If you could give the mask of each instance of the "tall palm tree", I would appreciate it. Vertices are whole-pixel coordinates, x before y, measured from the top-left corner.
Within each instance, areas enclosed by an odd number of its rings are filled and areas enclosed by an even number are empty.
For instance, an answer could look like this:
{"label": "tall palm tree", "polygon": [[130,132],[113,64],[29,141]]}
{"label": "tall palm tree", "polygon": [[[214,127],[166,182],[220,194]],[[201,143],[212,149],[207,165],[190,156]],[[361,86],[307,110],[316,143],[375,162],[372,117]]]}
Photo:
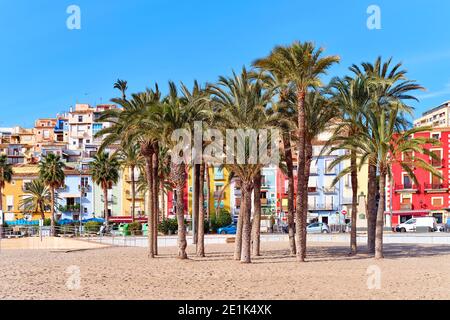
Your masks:
{"label": "tall palm tree", "polygon": [[154,161],[159,158],[153,156],[159,152],[160,148],[158,142],[161,135],[161,123],[153,119],[158,109],[162,108],[161,99],[161,95],[157,83],[154,89],[148,89],[144,92],[133,94],[131,99],[112,99],[113,102],[123,107],[118,110],[106,110],[97,121],[107,121],[113,123],[113,125],[100,131],[96,136],[100,137],[104,137],[101,150],[114,143],[121,142],[123,148],[127,144],[139,144],[140,152],[145,162],[144,170],[148,188],[147,197],[147,202],[149,206],[147,215],[149,228],[148,238],[149,248],[149,257],[152,258],[157,254],[156,212],[155,203],[157,203],[157,188],[155,188],[155,180],[154,169],[159,165]]}
{"label": "tall palm tree", "polygon": [[182,149],[184,160],[179,163],[173,160],[175,156],[173,152],[179,141],[172,141],[172,134],[177,130],[182,129],[186,129],[191,133],[195,121],[202,121],[210,118],[210,112],[201,105],[196,103],[189,103],[189,97],[186,96],[186,92],[182,90],[183,95],[179,95],[178,90],[174,82],[169,82],[169,94],[163,99],[162,108],[156,111],[153,119],[147,119],[147,125],[153,127],[160,124],[162,129],[159,136],[159,141],[165,145],[169,150],[172,160],[170,164],[171,168],[171,179],[175,186],[175,190],[177,198],[176,203],[176,212],[178,224],[178,248],[179,246],[178,257],[181,259],[187,259],[186,246],[187,248],[186,233],[184,218],[185,210],[183,200],[185,196],[186,172],[188,161],[186,157],[191,150]]}
{"label": "tall palm tree", "polygon": [[[425,89],[414,81],[407,78],[407,71],[401,68],[403,64],[399,63],[392,65],[392,58],[383,61],[379,56],[374,63],[366,62],[362,63],[361,66],[353,65],[350,69],[355,75],[367,78],[370,98],[370,106],[376,113],[380,113],[389,109],[392,102],[397,103],[402,102],[398,104],[400,112],[398,112],[399,119],[395,122],[406,130],[407,123],[404,119],[403,113],[412,113],[412,108],[403,102],[411,100],[418,101],[410,92]],[[375,249],[376,228],[377,204],[376,200],[378,192],[377,177],[376,158],[368,160],[368,196],[367,200],[368,210],[368,244],[369,252],[374,253]]]}
{"label": "tall palm tree", "polygon": [[143,158],[140,152],[139,147],[137,144],[126,143],[118,152],[118,158],[123,169],[130,171],[131,193],[132,202],[131,211],[131,215],[133,223],[135,219],[136,197],[136,180],[135,173],[136,169],[142,169],[144,164],[143,162]]}
{"label": "tall palm tree", "polygon": [[118,182],[119,178],[120,163],[115,155],[111,155],[105,152],[100,152],[95,155],[94,160],[90,164],[90,172],[92,176],[93,181],[102,188],[103,193],[104,209],[104,218],[107,224],[109,219],[108,208],[108,189],[112,188],[112,186]]}
{"label": "tall palm tree", "polygon": [[44,220],[45,218],[45,213],[51,205],[51,193],[49,187],[45,185],[42,181],[38,180],[34,180],[27,186],[27,190],[25,194],[22,198],[20,202],[20,206],[23,210],[25,212],[41,214],[41,219]]}
{"label": "tall palm tree", "polygon": [[118,79],[114,84],[114,88],[120,90],[122,94],[122,99],[125,100],[126,100],[126,92],[128,88],[127,83],[127,81],[125,80]]}
{"label": "tall palm tree", "polygon": [[262,180],[261,169],[255,176],[253,180],[253,184],[254,188],[253,190],[254,202],[254,208],[253,206],[254,211],[252,229],[252,251],[255,256],[260,256],[260,236],[261,214],[261,188]]}
{"label": "tall palm tree", "polygon": [[304,198],[307,197],[307,186],[304,185],[304,181],[306,164],[306,123],[305,97],[310,87],[320,87],[322,84],[320,78],[332,65],[340,60],[338,56],[327,56],[323,57],[323,48],[317,49],[313,43],[309,42],[302,43],[298,42],[294,42],[291,46],[279,46],[275,47],[266,60],[265,69],[283,74],[283,78],[288,79],[295,87],[297,100],[298,130],[297,150],[298,154],[297,188],[296,227],[296,235],[297,257],[299,261],[304,261],[306,256],[306,226],[307,218]]}
{"label": "tall palm tree", "polygon": [[[336,127],[332,137],[329,141],[330,144],[336,143],[338,146],[330,149],[330,152],[340,149],[339,142],[343,135],[344,141],[347,136],[359,135],[364,130],[365,114],[368,104],[370,100],[367,81],[364,77],[356,76],[353,78],[349,77],[341,78],[334,78],[330,85],[333,90],[333,99],[338,109],[339,123]],[[356,225],[357,221],[358,183],[358,161],[359,155],[358,150],[350,147],[345,155],[336,158],[330,165],[330,169],[341,162],[350,160],[350,166],[341,171],[333,182],[334,185],[341,179],[349,174],[351,175],[352,197],[351,222],[351,237],[350,246],[351,254],[357,254],[357,238]]]}
{"label": "tall palm tree", "polygon": [[[2,154],[0,156],[0,211],[3,216],[3,191],[5,187],[6,183],[10,183],[12,181],[13,175],[13,170],[12,165],[8,163],[8,159],[6,155]],[[4,220],[2,215],[1,219],[2,223],[0,225],[0,239],[3,235],[3,222]]]}
{"label": "tall palm tree", "polygon": [[[276,115],[269,116],[267,110],[269,104],[273,96],[273,90],[265,90],[259,81],[255,81],[244,67],[240,75],[233,73],[233,77],[220,77],[218,83],[210,86],[209,90],[213,104],[213,109],[216,116],[215,123],[217,123],[225,134],[227,129],[241,129],[245,130],[252,129],[256,130],[261,129],[267,129],[273,126]],[[243,201],[238,220],[235,253],[235,259],[245,263],[251,263],[251,192],[253,188],[253,181],[255,177],[262,168],[263,164],[259,162],[252,164],[249,163],[249,141],[245,138],[245,148],[244,163],[226,163],[222,166],[235,173],[240,178]],[[226,146],[226,153],[237,156],[233,146]]]}
{"label": "tall palm tree", "polygon": [[391,102],[390,107],[388,112],[377,112],[373,110],[367,110],[368,130],[363,131],[357,135],[349,137],[342,146],[346,148],[357,148],[361,153],[362,162],[368,159],[375,159],[377,169],[379,173],[379,185],[380,195],[377,212],[376,229],[375,258],[379,259],[383,258],[383,241],[384,213],[386,178],[392,176],[391,169],[393,164],[398,163],[409,176],[417,183],[413,167],[421,168],[429,172],[434,176],[441,177],[441,173],[423,159],[416,156],[412,164],[401,161],[401,154],[413,152],[417,155],[422,154],[435,159],[436,155],[427,148],[427,145],[438,145],[439,141],[432,139],[421,137],[415,134],[430,131],[432,127],[419,127],[403,131],[399,131],[398,124],[399,115],[401,108],[398,103]]}
{"label": "tall palm tree", "polygon": [[64,170],[66,166],[62,161],[59,155],[50,154],[43,156],[39,164],[39,177],[42,182],[50,189],[51,203],[51,229],[52,235],[54,234],[55,222],[55,193],[56,189],[61,188],[65,183],[65,175]]}

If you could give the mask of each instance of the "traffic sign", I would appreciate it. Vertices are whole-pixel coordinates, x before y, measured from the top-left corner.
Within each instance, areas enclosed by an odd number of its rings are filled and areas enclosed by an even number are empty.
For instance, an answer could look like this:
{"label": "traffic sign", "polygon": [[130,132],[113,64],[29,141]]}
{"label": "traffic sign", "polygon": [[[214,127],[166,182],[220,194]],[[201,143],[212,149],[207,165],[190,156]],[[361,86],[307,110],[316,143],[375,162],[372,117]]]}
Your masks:
{"label": "traffic sign", "polygon": [[346,215],[347,213],[347,211],[345,210],[343,210],[341,211],[342,215]]}

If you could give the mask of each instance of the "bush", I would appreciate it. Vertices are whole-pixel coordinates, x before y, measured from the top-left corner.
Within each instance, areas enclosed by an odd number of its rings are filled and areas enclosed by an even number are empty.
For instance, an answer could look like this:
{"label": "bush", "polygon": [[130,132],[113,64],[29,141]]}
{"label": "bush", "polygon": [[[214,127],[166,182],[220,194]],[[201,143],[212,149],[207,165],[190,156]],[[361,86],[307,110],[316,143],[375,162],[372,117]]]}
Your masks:
{"label": "bush", "polygon": [[229,225],[232,224],[232,219],[231,215],[228,211],[224,210],[221,210],[218,216],[212,216],[211,220],[211,224],[209,229],[213,232],[216,232],[218,228],[224,227]]}
{"label": "bush", "polygon": [[164,234],[164,235],[168,235],[169,233],[169,232],[173,234],[174,232],[178,230],[178,224],[176,219],[165,219],[165,218],[159,223],[158,227],[158,231]]}
{"label": "bush", "polygon": [[85,232],[95,232],[95,233],[99,232],[100,228],[102,224],[103,223],[92,221],[90,221],[85,223],[84,228]]}
{"label": "bush", "polygon": [[45,218],[44,221],[44,226],[51,226],[51,219],[49,218]]}
{"label": "bush", "polygon": [[141,231],[142,231],[142,227],[141,223],[137,222],[134,222],[129,224],[129,229],[128,229],[131,235],[138,235],[142,234]]}

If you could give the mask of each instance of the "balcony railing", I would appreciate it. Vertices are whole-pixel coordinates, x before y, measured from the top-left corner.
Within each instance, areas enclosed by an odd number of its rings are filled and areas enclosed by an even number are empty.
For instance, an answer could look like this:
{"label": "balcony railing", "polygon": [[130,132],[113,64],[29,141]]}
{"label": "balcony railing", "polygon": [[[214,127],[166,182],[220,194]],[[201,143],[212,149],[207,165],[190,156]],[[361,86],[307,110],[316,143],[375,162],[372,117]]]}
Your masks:
{"label": "balcony railing", "polygon": [[413,205],[410,203],[406,204],[400,204],[400,210],[411,210],[413,209]]}
{"label": "balcony railing", "polygon": [[446,183],[433,183],[429,184],[424,184],[425,191],[429,192],[438,191],[448,191],[449,185]]}
{"label": "balcony railing", "polygon": [[337,206],[333,204],[326,204],[308,203],[308,209],[311,210],[316,210],[321,211],[319,210],[326,211],[337,211]]}
{"label": "balcony railing", "polygon": [[71,205],[61,206],[58,208],[60,212],[64,212],[77,213],[79,212],[81,208],[80,204],[74,204],[76,205]]}
{"label": "balcony railing", "polygon": [[316,187],[308,187],[308,193],[318,193],[318,188]]}
{"label": "balcony railing", "polygon": [[78,185],[78,190],[84,192],[90,192],[91,190],[91,186],[89,185]]}
{"label": "balcony railing", "polygon": [[409,191],[407,192],[418,191],[420,187],[414,184],[396,184],[394,187],[396,192]]}
{"label": "balcony railing", "polygon": [[442,159],[431,159],[431,165],[434,167],[439,168],[443,166],[443,164],[444,160]]}
{"label": "balcony railing", "polygon": [[[135,195],[135,199],[144,199],[145,197],[145,195],[141,192],[136,192]],[[132,192],[128,190],[127,189],[126,194],[127,199],[132,199]]]}
{"label": "balcony railing", "polygon": [[226,192],[223,192],[223,193],[220,191],[215,191],[214,194],[214,199],[218,199],[220,196],[223,200],[226,196]]}
{"label": "balcony railing", "polygon": [[[116,197],[112,195],[108,195],[107,199],[108,203],[115,203],[116,201]],[[104,202],[105,200],[104,201],[104,197],[105,196],[101,195],[101,201]]]}
{"label": "balcony railing", "polygon": [[334,187],[324,187],[323,189],[324,193],[334,193],[336,192],[336,188]]}

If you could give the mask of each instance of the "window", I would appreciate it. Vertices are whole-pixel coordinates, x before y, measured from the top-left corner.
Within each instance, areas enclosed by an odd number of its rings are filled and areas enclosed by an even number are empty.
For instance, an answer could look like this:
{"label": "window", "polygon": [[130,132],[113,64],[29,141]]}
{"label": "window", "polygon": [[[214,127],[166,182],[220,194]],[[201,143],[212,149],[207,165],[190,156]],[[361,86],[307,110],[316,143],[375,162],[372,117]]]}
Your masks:
{"label": "window", "polygon": [[403,175],[403,185],[405,189],[411,189],[412,187],[412,182],[411,178],[407,175]]}
{"label": "window", "polygon": [[436,159],[432,158],[431,161],[432,166],[435,167],[442,167],[442,150],[431,150],[432,153],[436,155]]}
{"label": "window", "polygon": [[83,116],[78,116],[78,122],[83,122]]}
{"label": "window", "polygon": [[403,162],[405,163],[409,163],[410,165],[413,161],[413,152],[411,151],[407,152],[404,152],[403,155]]}
{"label": "window", "polygon": [[440,138],[440,133],[432,133],[431,136],[434,140],[435,139],[439,140]]}
{"label": "window", "polygon": [[443,197],[435,197],[437,198],[432,198],[432,206],[435,207],[439,207],[443,205]]}

